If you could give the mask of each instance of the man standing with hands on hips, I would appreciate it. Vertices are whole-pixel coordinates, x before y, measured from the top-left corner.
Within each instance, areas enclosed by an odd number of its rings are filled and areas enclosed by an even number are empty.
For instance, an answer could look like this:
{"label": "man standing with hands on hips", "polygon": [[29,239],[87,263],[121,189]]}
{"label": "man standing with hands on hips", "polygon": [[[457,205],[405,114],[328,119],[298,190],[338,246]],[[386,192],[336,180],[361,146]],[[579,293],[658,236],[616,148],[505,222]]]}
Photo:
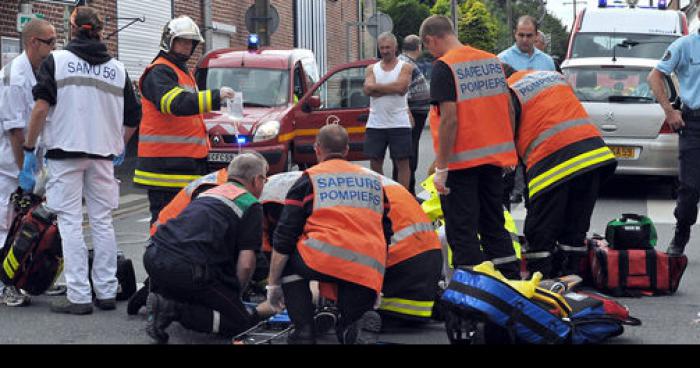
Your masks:
{"label": "man standing with hands on hips", "polygon": [[504,218],[501,200],[503,191],[502,170],[518,163],[513,138],[512,118],[509,91],[501,63],[495,55],[462,44],[457,37],[450,20],[443,16],[431,16],[421,24],[420,36],[426,48],[438,59],[434,64],[430,86],[432,105],[429,117],[436,156],[435,186],[440,194],[446,223],[446,236],[453,253],[453,267],[470,267],[490,259],[507,278],[519,279],[519,266],[508,231],[503,227]]}

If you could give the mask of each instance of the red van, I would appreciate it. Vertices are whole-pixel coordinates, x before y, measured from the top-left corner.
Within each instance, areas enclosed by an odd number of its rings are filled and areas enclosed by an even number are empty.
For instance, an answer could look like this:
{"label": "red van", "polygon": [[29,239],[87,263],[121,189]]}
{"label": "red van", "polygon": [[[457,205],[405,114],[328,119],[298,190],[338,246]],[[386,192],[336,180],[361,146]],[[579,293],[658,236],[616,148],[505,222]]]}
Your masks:
{"label": "red van", "polygon": [[258,50],[238,49],[222,49],[213,51],[204,56],[197,65],[196,76],[200,89],[217,88],[228,86],[243,93],[243,119],[237,122],[228,117],[224,111],[206,114],[205,119],[211,145],[209,156],[210,169],[214,170],[226,166],[241,150],[252,149],[262,154],[270,164],[270,174],[286,171],[297,165],[301,170],[316,163],[313,145],[317,133],[324,124],[335,123],[343,125],[350,134],[350,160],[365,160],[362,151],[365,127],[369,112],[369,97],[363,94],[365,67],[377,60],[358,61],[336,67],[320,79],[312,51],[303,49],[280,49],[262,48]]}

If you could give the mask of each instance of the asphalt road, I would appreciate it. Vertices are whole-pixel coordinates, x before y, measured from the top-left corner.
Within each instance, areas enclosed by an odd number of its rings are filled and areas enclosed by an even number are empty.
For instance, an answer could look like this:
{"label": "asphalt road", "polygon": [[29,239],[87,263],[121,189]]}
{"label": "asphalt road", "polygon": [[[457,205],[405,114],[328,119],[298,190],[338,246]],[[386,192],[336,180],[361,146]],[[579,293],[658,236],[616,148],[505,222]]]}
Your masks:
{"label": "asphalt road", "polygon": [[[52,296],[34,296],[32,306],[25,308],[11,308],[0,305],[0,344],[149,344],[152,340],[144,333],[145,315],[127,316],[125,302],[119,302],[116,312],[96,310],[92,315],[81,316],[51,314],[48,307]],[[629,307],[631,315],[641,319],[643,326],[626,328],[622,336],[609,340],[608,344],[700,344],[700,289],[696,287],[700,281],[700,250],[697,240],[700,229],[695,225],[687,252],[689,263],[679,290],[675,295],[669,296],[617,299]],[[661,180],[638,178],[617,178],[607,183],[597,204],[591,223],[591,232],[603,233],[607,222],[625,211],[649,215],[656,223],[660,249],[665,249],[673,234],[673,202],[667,182]],[[135,264],[138,282],[146,277],[141,258],[148,234],[148,215],[142,190],[133,188],[129,183],[134,162],[127,159],[127,163],[116,175],[122,179],[122,195],[131,199],[138,198],[137,204],[117,213],[114,223],[120,247]],[[442,323],[435,322],[421,327],[407,326],[387,326],[380,340],[391,343],[426,344],[448,344]],[[175,323],[168,330],[173,344],[228,344],[230,340],[189,331]],[[421,160],[416,174],[419,181],[425,178],[427,167],[434,157],[429,134],[426,129],[421,142]],[[520,205],[511,211],[520,230],[526,212]],[[329,335],[320,339],[320,343],[335,343],[335,336]],[[390,173],[390,166],[387,161],[384,172]],[[89,230],[86,229],[86,240],[90,241]]]}

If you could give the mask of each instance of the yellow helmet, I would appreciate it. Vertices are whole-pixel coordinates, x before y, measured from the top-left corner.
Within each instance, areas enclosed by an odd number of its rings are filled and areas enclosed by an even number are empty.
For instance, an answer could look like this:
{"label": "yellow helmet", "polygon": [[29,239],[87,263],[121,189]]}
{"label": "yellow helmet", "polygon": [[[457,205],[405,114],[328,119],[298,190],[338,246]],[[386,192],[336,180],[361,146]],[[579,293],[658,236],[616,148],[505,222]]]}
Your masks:
{"label": "yellow helmet", "polygon": [[188,16],[180,16],[169,21],[164,27],[160,45],[160,49],[166,52],[171,51],[173,40],[177,38],[190,39],[195,41],[193,49],[197,46],[197,43],[204,42],[204,40],[196,23]]}

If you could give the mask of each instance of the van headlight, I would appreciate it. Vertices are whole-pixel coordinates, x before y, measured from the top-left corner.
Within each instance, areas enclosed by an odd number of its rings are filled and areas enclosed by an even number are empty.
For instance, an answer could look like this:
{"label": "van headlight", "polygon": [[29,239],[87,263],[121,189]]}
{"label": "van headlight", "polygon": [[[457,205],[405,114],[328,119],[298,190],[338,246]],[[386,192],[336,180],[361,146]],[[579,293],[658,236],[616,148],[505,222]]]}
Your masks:
{"label": "van headlight", "polygon": [[264,141],[276,138],[278,134],[280,129],[280,125],[279,121],[270,120],[258,126],[254,133],[253,142],[257,142]]}

